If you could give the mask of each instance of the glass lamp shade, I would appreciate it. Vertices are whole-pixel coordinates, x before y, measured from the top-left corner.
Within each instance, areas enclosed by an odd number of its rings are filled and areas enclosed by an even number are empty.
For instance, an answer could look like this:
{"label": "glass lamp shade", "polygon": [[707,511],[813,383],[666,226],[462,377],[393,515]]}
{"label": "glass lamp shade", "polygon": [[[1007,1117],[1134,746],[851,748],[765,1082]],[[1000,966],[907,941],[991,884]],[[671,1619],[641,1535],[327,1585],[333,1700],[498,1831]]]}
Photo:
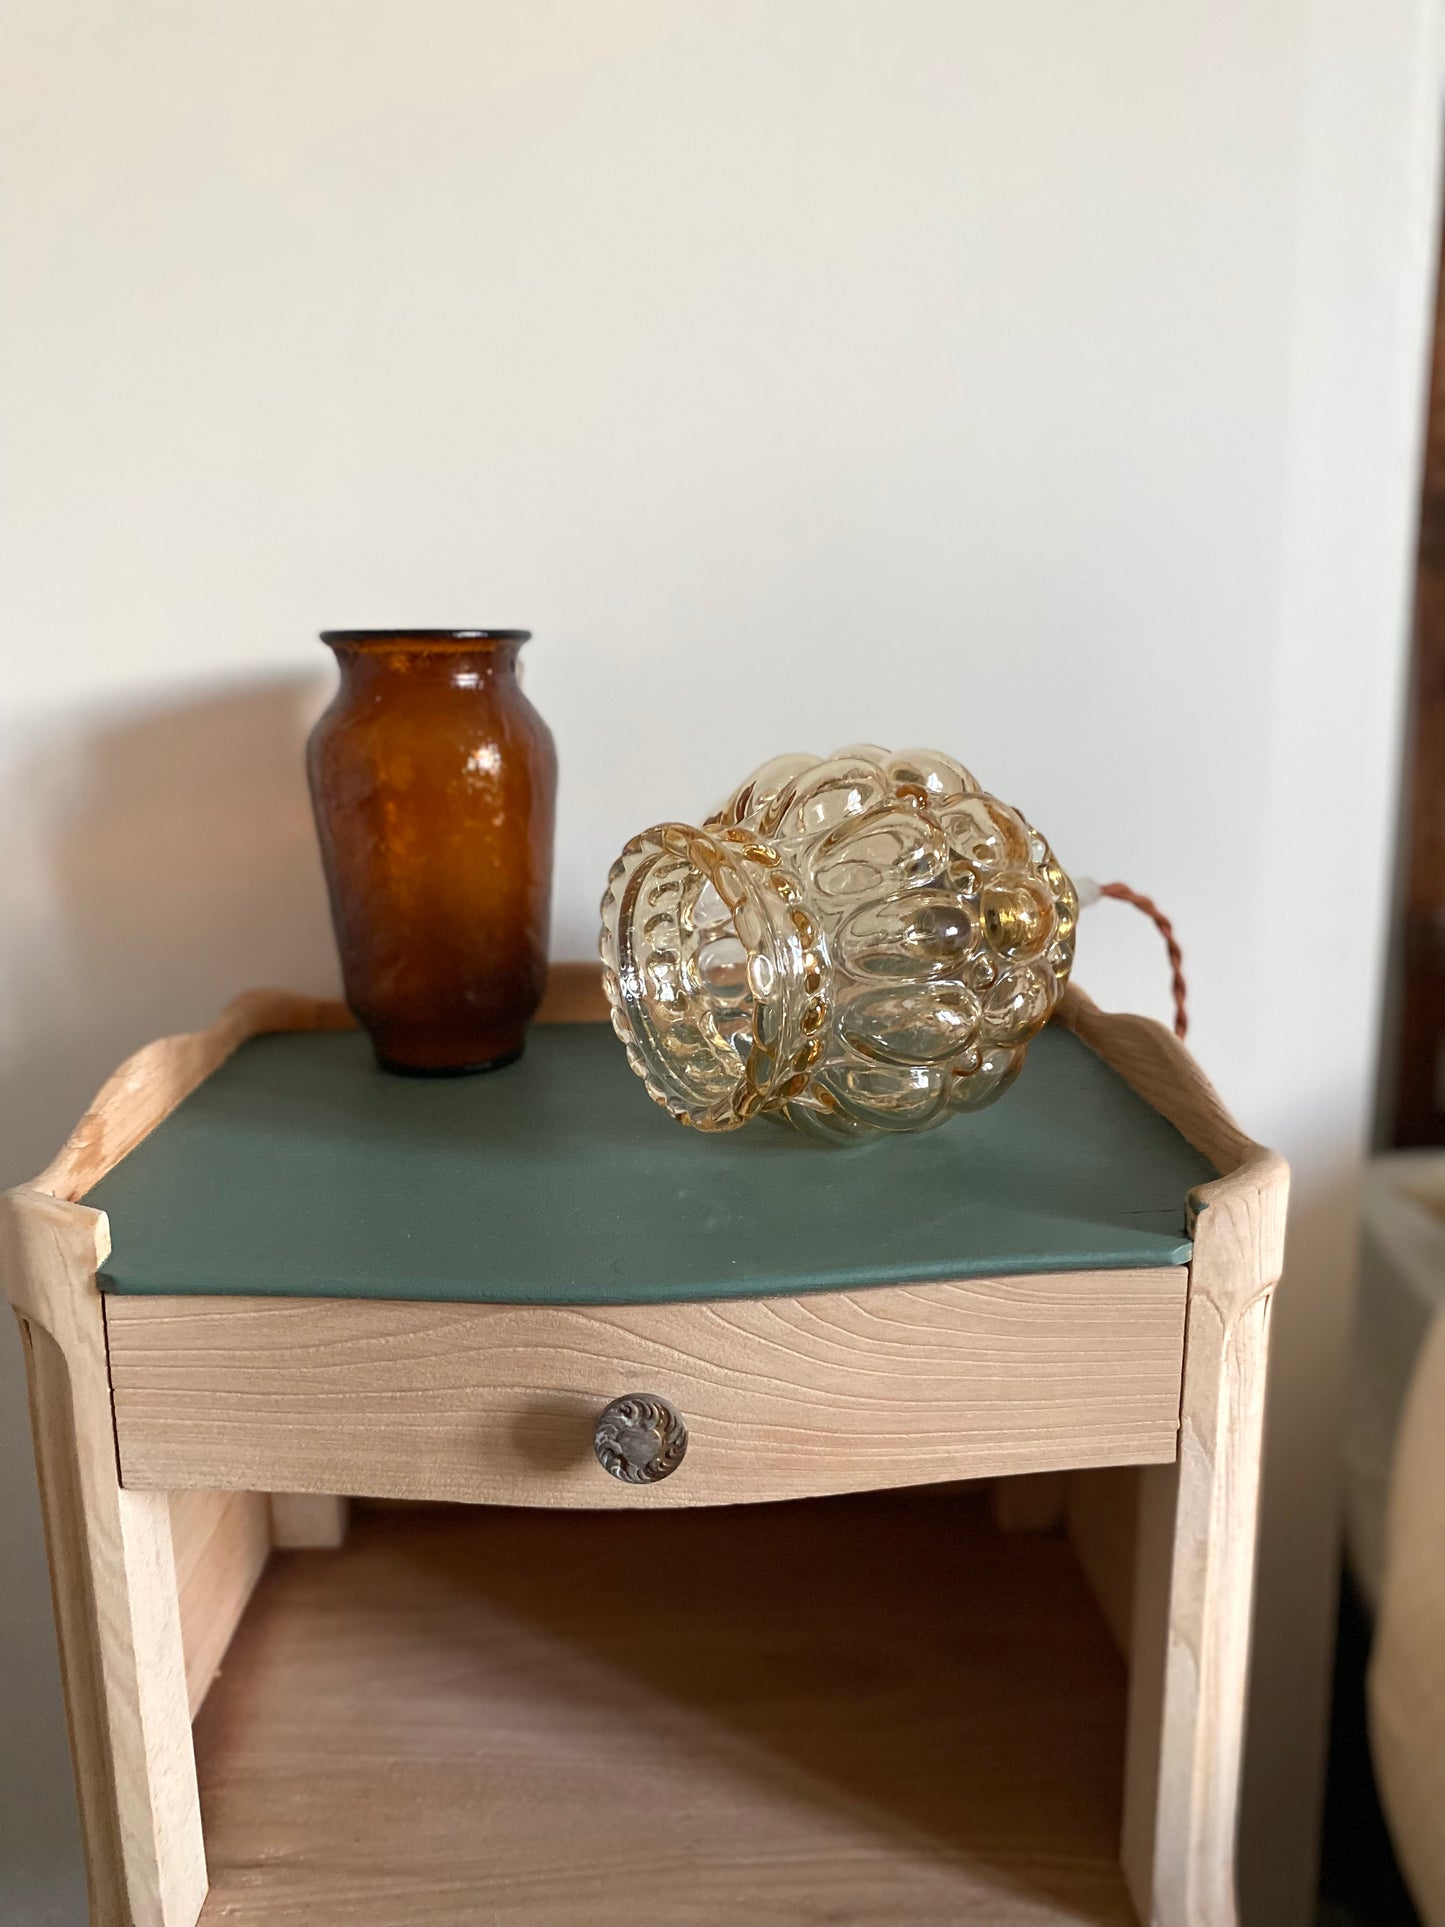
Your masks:
{"label": "glass lamp shade", "polygon": [[785,755],[760,767],[702,827],[664,822],[631,839],[612,869],[602,905],[601,954],[613,1023],[650,1095],[680,1122],[705,1131],[729,1130],[768,1114],[831,1142],[877,1131],[923,1130],[996,1100],[1019,1072],[1028,1042],[1051,1016],[1072,967],[1078,895],[1046,844],[1016,810],[987,794],[960,764],[940,752],[860,745],[829,756]]}

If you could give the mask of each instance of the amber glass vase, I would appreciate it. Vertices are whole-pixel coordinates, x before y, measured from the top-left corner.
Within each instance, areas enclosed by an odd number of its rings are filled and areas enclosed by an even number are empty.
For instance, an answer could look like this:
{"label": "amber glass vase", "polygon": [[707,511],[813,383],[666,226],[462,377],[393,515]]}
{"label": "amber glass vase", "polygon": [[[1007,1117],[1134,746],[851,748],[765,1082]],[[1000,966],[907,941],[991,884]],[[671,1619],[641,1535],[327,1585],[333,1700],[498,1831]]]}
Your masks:
{"label": "amber glass vase", "polygon": [[545,986],[557,760],[551,732],[521,690],[516,671],[518,650],[530,632],[507,630],[324,631],[340,665],[341,687],[309,737],[308,775],[349,1006],[371,1035],[382,1067],[414,1076],[456,1074],[497,1068],[517,1058]]}

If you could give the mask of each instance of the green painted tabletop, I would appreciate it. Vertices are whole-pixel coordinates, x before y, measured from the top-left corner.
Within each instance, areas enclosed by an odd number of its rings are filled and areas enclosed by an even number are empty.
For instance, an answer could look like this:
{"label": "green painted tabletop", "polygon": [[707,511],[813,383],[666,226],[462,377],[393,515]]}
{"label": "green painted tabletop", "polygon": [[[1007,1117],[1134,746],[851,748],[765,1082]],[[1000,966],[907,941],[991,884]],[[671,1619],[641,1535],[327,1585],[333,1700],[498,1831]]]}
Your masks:
{"label": "green painted tabletop", "polygon": [[994,1108],[919,1136],[883,1137],[835,1150],[762,1122],[720,1137],[682,1129],[649,1100],[606,1025],[538,1026],[518,1064],[486,1076],[410,1081],[377,1070],[366,1038],[357,1032],[272,1035],[247,1042],[85,1198],[109,1214],[113,1248],[100,1283],[115,1293],[247,1294],[595,1304],[787,1294],[976,1275],[1187,1263],[1186,1192],[1214,1175],[1209,1164],[1070,1033],[1050,1028],[1032,1046],[1021,1078]]}

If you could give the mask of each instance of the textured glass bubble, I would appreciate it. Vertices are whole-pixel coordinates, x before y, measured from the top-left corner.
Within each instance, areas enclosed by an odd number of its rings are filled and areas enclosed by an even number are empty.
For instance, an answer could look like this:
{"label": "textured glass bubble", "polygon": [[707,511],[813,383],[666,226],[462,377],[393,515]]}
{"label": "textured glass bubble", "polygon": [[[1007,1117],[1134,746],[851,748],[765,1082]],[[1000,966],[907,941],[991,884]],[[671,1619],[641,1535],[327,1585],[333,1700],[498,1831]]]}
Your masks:
{"label": "textured glass bubble", "polygon": [[977,1031],[981,1014],[977,998],[963,985],[929,985],[903,989],[890,987],[871,990],[853,998],[844,1008],[841,1026],[843,1035],[863,1055],[902,1065],[940,1063],[968,1046]]}
{"label": "textured glass bubble", "polygon": [[875,1132],[924,1129],[995,1100],[1019,1072],[1027,1042],[1054,1009],[1072,963],[1077,896],[1050,849],[1015,810],[982,792],[964,766],[938,752],[852,744],[829,758],[779,756],[754,773],[701,828],[665,823],[632,839],[608,877],[601,945],[614,1025],[650,1094],[677,1118],[703,1130],[732,1130],[756,1115],[780,1119],[835,1144]]}
{"label": "textured glass bubble", "polygon": [[975,992],[981,995],[992,987],[999,975],[999,963],[996,954],[985,948],[980,948],[970,959],[963,974],[964,979]]}
{"label": "textured glass bubble", "polygon": [[926,750],[906,750],[884,758],[884,765],[891,779],[897,786],[922,789],[931,800],[940,803],[978,793],[979,786],[971,773],[953,759],[939,752]]}
{"label": "textured glass bubble", "polygon": [[949,1108],[956,1112],[966,1112],[979,1109],[996,1100],[1017,1076],[1024,1062],[1023,1050],[995,1045],[981,1055],[965,1074],[956,1075],[949,1093]]}
{"label": "textured glass bubble", "polygon": [[738,990],[746,984],[748,956],[746,946],[738,936],[730,933],[712,939],[698,952],[698,976],[705,990],[719,993]]}
{"label": "textured glass bubble", "polygon": [[684,893],[684,908],[682,913],[691,929],[701,932],[718,925],[730,923],[732,914],[709,878],[703,878],[698,886]]}
{"label": "textured glass bubble", "polygon": [[1028,835],[1017,813],[988,795],[981,794],[944,807],[939,816],[955,859],[987,877],[1009,866],[1022,868],[1028,864]]}
{"label": "textured glass bubble", "polygon": [[942,1067],[930,1065],[913,1066],[902,1076],[896,1068],[870,1064],[844,1067],[827,1075],[825,1086],[852,1123],[872,1131],[912,1131],[942,1120],[948,1103],[948,1072]]}
{"label": "textured glass bubble", "polygon": [[739,904],[731,919],[731,927],[748,953],[757,952],[765,941],[765,926],[763,918],[755,905],[744,898]]}
{"label": "textured glass bubble", "polygon": [[1044,879],[1055,894],[1055,936],[1071,946],[1076,926],[1079,904],[1076,890],[1068,877],[1058,870],[1057,864],[1050,864],[1046,869]]}
{"label": "textured glass bubble", "polygon": [[884,746],[868,742],[858,742],[843,746],[834,752],[831,761],[848,760],[855,759],[887,769],[890,759],[889,753]]}
{"label": "textured glass bubble", "polygon": [[839,929],[836,946],[839,964],[858,976],[914,981],[957,974],[965,966],[975,935],[976,921],[969,907],[948,893],[928,890],[898,895],[867,903],[849,915]]}
{"label": "textured glass bubble", "polygon": [[1056,918],[1053,900],[1041,881],[1030,875],[1011,874],[995,878],[984,888],[981,904],[985,936],[991,949],[1008,959],[1026,959],[1043,953],[1054,935]]}
{"label": "textured glass bubble", "polygon": [[1042,1027],[1053,1007],[1055,993],[1052,975],[1043,964],[1006,969],[988,993],[984,1006],[989,1034],[1002,1044],[1023,1044]]}
{"label": "textured glass bubble", "polygon": [[756,824],[791,796],[793,783],[799,775],[814,767],[817,759],[803,754],[788,754],[772,759],[757,770],[732,794],[717,816],[719,821],[735,824],[746,822]]}
{"label": "textured glass bubble", "polygon": [[[722,900],[730,910],[735,910],[746,899],[747,889],[737,868],[725,860],[716,864],[711,873],[715,889]],[[693,860],[700,864],[710,860],[710,853],[704,854],[698,845],[693,852]]]}
{"label": "textured glass bubble", "polygon": [[820,764],[794,785],[793,799],[777,834],[784,840],[806,840],[826,835],[851,819],[862,816],[889,799],[890,791],[882,770],[875,765],[854,757],[830,759]]}
{"label": "textured glass bubble", "polygon": [[776,975],[771,958],[764,954],[755,954],[749,958],[747,966],[747,981],[755,998],[766,998],[771,995],[776,979]]}
{"label": "textured glass bubble", "polygon": [[811,852],[808,866],[814,885],[822,896],[835,902],[847,898],[874,897],[885,892],[912,885],[921,886],[936,879],[944,868],[947,854],[942,832],[910,810],[883,810],[869,813],[832,832]]}

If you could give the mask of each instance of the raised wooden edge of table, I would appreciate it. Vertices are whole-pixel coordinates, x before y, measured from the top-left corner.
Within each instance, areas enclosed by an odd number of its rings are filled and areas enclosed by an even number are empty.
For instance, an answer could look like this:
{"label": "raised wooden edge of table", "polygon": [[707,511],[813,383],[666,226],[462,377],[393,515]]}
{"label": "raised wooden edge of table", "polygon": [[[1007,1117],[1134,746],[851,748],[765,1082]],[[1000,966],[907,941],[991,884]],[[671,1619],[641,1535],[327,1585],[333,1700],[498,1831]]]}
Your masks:
{"label": "raised wooden edge of table", "polygon": [[[138,1052],[106,1083],[59,1155],[33,1182],[6,1195],[1,1233],[6,1283],[22,1327],[93,1923],[193,1927],[207,1884],[192,1743],[176,1533],[208,1535],[227,1567],[203,1592],[239,1615],[257,1568],[255,1520],[222,1534],[196,1497],[175,1518],[166,1495],[119,1485],[104,1317],[95,1275],[110,1250],[106,1218],[79,1200],[248,1037],[268,1032],[351,1027],[344,1005],[282,992],[254,991],[235,1000],[209,1030],[162,1040]],[[1081,1561],[1128,1645],[1131,1665],[1122,1856],[1140,1918],[1161,1927],[1235,1927],[1234,1848],[1244,1713],[1269,1302],[1282,1266],[1287,1167],[1240,1132],[1183,1046],[1151,1020],[1104,1013],[1071,987],[1058,1017],[1215,1165],[1221,1176],[1190,1194],[1192,1252],[1177,1462],[1142,1473],[1127,1608],[1098,1504],[1070,1503],[1071,1528]],[[540,1021],[588,1021],[605,1013],[595,966],[555,965]]]}

